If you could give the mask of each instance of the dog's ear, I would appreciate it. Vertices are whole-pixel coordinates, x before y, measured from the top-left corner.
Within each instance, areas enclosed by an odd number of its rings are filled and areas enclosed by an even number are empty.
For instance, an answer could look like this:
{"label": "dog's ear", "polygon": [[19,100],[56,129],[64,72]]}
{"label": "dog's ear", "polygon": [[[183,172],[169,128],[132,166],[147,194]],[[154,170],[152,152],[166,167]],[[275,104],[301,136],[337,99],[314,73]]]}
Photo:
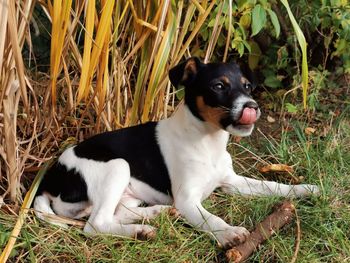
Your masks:
{"label": "dog's ear", "polygon": [[179,64],[171,69],[169,72],[169,78],[171,82],[176,88],[180,85],[184,85],[185,86],[192,82],[200,68],[204,65],[197,57],[191,57],[184,62]]}
{"label": "dog's ear", "polygon": [[243,75],[251,84],[253,89],[255,89],[258,83],[257,82],[257,78],[256,74],[252,71],[247,63],[238,63],[238,64]]}

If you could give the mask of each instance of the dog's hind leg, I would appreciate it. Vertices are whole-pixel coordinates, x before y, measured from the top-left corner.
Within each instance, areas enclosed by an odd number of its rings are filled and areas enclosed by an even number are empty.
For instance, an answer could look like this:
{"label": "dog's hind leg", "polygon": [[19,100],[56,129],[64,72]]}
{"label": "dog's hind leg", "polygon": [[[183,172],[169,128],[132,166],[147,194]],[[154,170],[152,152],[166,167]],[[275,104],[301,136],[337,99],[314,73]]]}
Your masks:
{"label": "dog's hind leg", "polygon": [[61,227],[65,228],[69,227],[65,224],[59,223],[55,221],[50,218],[50,215],[56,215],[52,209],[50,205],[51,200],[50,199],[49,195],[45,193],[44,193],[40,195],[36,197],[35,196],[34,204],[33,206],[35,215],[40,219]]}
{"label": "dog's hind leg", "polygon": [[132,237],[138,236],[139,237],[150,237],[154,235],[154,228],[147,225],[130,224],[128,225],[122,224],[115,219],[115,211],[117,206],[120,201],[124,191],[129,183],[130,177],[130,169],[128,163],[122,159],[118,159],[107,162],[106,173],[97,176],[104,176],[100,180],[100,184],[93,189],[88,189],[89,196],[91,200],[92,206],[91,214],[84,228],[84,231],[90,233],[104,233]]}
{"label": "dog's hind leg", "polygon": [[[138,205],[142,202],[136,203],[138,202],[131,202],[129,198],[127,199],[129,200],[121,200],[117,208],[115,215],[116,220],[121,223],[125,224],[130,223],[141,220],[147,220],[152,219],[159,215],[163,210],[168,210],[172,207],[171,206],[163,205],[155,205],[147,207],[138,207]],[[137,200],[139,199],[134,199]]]}

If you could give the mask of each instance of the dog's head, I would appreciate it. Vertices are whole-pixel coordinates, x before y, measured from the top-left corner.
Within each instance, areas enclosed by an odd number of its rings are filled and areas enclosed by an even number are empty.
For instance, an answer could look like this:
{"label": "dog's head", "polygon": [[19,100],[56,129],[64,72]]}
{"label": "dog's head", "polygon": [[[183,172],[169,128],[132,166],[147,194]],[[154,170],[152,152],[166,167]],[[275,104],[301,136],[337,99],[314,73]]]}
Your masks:
{"label": "dog's head", "polygon": [[171,69],[169,73],[170,82],[176,87],[185,86],[185,102],[194,116],[215,126],[223,129],[234,135],[241,136],[249,136],[254,128],[254,124],[260,116],[260,110],[257,103],[251,98],[251,93],[255,86],[251,77],[252,73],[244,75],[238,65],[234,63],[214,63],[204,64],[197,58],[193,57],[178,65]]}

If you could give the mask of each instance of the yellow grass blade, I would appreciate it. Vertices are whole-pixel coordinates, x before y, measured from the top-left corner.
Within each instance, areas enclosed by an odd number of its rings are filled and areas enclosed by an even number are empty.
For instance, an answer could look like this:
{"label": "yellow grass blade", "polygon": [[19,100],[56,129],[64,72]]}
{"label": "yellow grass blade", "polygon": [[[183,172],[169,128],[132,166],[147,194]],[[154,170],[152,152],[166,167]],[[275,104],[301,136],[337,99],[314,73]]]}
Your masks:
{"label": "yellow grass blade", "polygon": [[200,15],[198,21],[196,21],[196,24],[190,35],[188,37],[185,43],[182,47],[177,55],[176,59],[173,61],[173,65],[177,64],[181,59],[185,53],[188,47],[195,37],[205,21],[205,20],[210,13],[216,2],[215,0],[210,3],[210,4],[203,15]]}
{"label": "yellow grass blade", "polygon": [[[173,53],[175,54],[173,55],[178,55],[179,52],[181,48],[186,35],[188,34],[189,30],[188,31],[189,26],[192,21],[193,16],[196,9],[196,8],[192,3],[187,9],[183,24],[178,28],[181,28],[181,31],[177,40],[176,44],[176,48]],[[174,61],[174,58],[173,59]]]}
{"label": "yellow grass blade", "polygon": [[172,40],[175,33],[176,27],[176,20],[174,19],[175,15],[172,8],[168,8],[168,24],[159,48],[157,48],[157,53],[153,64],[153,68],[151,73],[147,91],[145,101],[142,117],[143,122],[149,120],[149,114],[151,110],[151,106],[152,106],[156,95],[160,88],[159,85],[161,78],[166,76],[166,66],[170,52],[172,43]]}
{"label": "yellow grass blade", "polygon": [[[99,60],[100,55],[103,47],[103,44],[108,36],[109,28],[110,28],[110,24],[112,20],[112,14],[115,0],[106,0],[106,2],[102,8],[102,12],[98,27],[96,34],[96,38],[94,44],[92,52],[91,57],[90,65],[88,75],[89,79],[87,85],[90,85],[92,78]],[[86,97],[88,93],[88,89],[85,89],[85,97]]]}
{"label": "yellow grass blade", "polygon": [[140,61],[139,62],[139,68],[136,82],[135,86],[134,97],[133,103],[131,111],[130,122],[131,125],[136,124],[138,120],[140,106],[141,104],[141,100],[143,93],[143,85],[142,87],[143,80],[147,67],[149,55],[148,56],[150,47],[151,49],[151,45],[150,41],[146,41],[142,48]]}
{"label": "yellow grass blade", "polygon": [[58,36],[59,32],[61,7],[61,1],[59,0],[54,0],[53,6],[49,3],[49,8],[51,8],[52,26],[51,40],[50,61],[51,78],[52,84],[51,82],[52,103],[56,100],[56,87],[57,75],[56,70],[57,72],[56,65],[56,57],[58,41]]}
{"label": "yellow grass blade", "polygon": [[[150,118],[149,114],[151,111],[153,106],[152,98],[154,99],[159,89],[165,87],[166,83],[161,80],[161,75],[157,68],[156,64],[154,59],[154,65],[155,69],[152,68],[151,74],[148,78],[148,68],[153,63],[152,54],[150,54],[150,46],[154,51],[157,47],[157,53],[155,54],[161,53],[167,49],[160,51],[157,44],[153,42],[150,43],[148,37],[142,47],[141,58],[138,69],[138,75],[135,87],[134,99],[131,112],[130,123],[133,124],[137,123],[137,117],[141,114],[141,120],[144,121]],[[176,64],[182,57],[190,44],[202,26],[215,4],[214,0],[207,8],[203,14],[204,15],[199,15],[199,17],[195,24],[196,25],[191,34],[187,37],[188,32],[188,28],[191,22],[196,8],[193,2],[188,8],[180,34],[176,44],[176,48],[172,50],[172,54],[175,56],[172,60],[172,64]],[[146,91],[146,81],[150,78],[150,82]],[[162,84],[158,87],[152,88],[155,83]],[[183,46],[182,43],[186,36],[187,40]],[[161,29],[160,23],[158,21],[158,28]],[[158,62],[162,61],[159,55]],[[165,38],[166,33],[164,33],[162,38]],[[206,6],[206,3],[202,3],[202,6]],[[169,50],[167,54],[167,59],[169,56]],[[146,36],[142,35],[141,39]],[[162,103],[158,103],[158,105],[162,105]],[[161,14],[164,14],[163,10]]]}
{"label": "yellow grass blade", "polygon": [[50,58],[51,80],[52,104],[55,109],[56,101],[56,84],[59,71],[60,62],[64,45],[64,41],[69,23],[70,19],[69,16],[72,3],[72,0],[68,0],[64,1],[60,0],[54,0],[54,4],[52,9],[53,13],[51,13],[52,21],[52,25],[51,54]]}
{"label": "yellow grass blade", "polygon": [[20,233],[22,227],[24,222],[32,203],[40,183],[44,175],[50,164],[48,163],[44,165],[44,166],[38,173],[25,197],[20,210],[18,218],[9,238],[9,239],[0,257],[0,262],[6,262],[9,257],[12,250],[15,244],[17,238]]}
{"label": "yellow grass blade", "polygon": [[26,34],[27,28],[28,30],[29,23],[34,6],[35,5],[34,0],[25,0],[27,1],[22,1],[23,3],[21,12],[22,14],[19,21],[18,34],[19,44],[22,49],[24,42]]}
{"label": "yellow grass blade", "polygon": [[142,26],[146,27],[156,32],[158,31],[158,28],[151,23],[148,22],[143,20],[138,17],[137,13],[133,4],[133,0],[128,0],[129,5],[130,3],[130,8],[132,12],[133,17],[134,15],[135,21],[136,23],[141,25]]}
{"label": "yellow grass blade", "polygon": [[307,53],[307,48],[306,50],[307,44],[304,35],[295,19],[293,14],[290,8],[289,4],[287,0],[281,0],[282,3],[285,7],[288,13],[288,15],[290,19],[299,44],[302,52],[302,80],[303,100],[303,105],[305,110],[307,107],[307,101],[308,81],[308,74]]}
{"label": "yellow grass blade", "polygon": [[88,83],[90,63],[91,57],[91,52],[93,36],[94,25],[95,15],[95,0],[90,0],[88,1],[87,10],[85,24],[85,29],[84,48],[82,66],[82,70],[81,74],[80,79],[77,102],[81,101],[82,98],[86,95],[89,90],[89,87],[90,83]]}
{"label": "yellow grass blade", "polygon": [[[177,44],[179,41],[179,36],[181,24],[181,20],[183,13],[183,1],[180,1],[175,4],[175,7],[177,11],[176,17],[173,19],[176,19],[176,30],[174,34],[174,38],[172,46],[172,50],[170,55],[170,59],[172,59],[174,56],[176,49],[178,45]],[[185,9],[188,10],[188,8]]]}
{"label": "yellow grass blade", "polygon": [[[146,32],[140,36],[140,38],[134,47],[129,54],[123,61],[125,64],[131,57],[133,55],[140,49],[141,49],[140,59],[138,63],[139,64],[138,68],[138,73],[135,86],[133,102],[130,115],[129,124],[130,125],[136,124],[141,113],[140,110],[143,106],[143,99],[145,91],[144,82],[144,77],[147,71],[147,68],[150,62],[150,51],[152,48],[154,46],[149,37],[151,33],[151,30],[146,30]],[[156,23],[156,22],[161,14],[161,8],[159,8],[156,14],[152,20],[152,23]]]}
{"label": "yellow grass blade", "polygon": [[[53,7],[51,1],[52,0],[48,0],[47,3],[48,9],[50,14],[54,13],[53,12]],[[51,38],[52,40],[52,35]]]}
{"label": "yellow grass blade", "polygon": [[[163,40],[161,40],[161,35],[162,31],[168,11],[168,9],[170,1],[168,0],[167,0],[162,3],[162,7],[161,10],[162,10],[160,19],[158,25],[158,29],[155,40],[153,46],[152,51],[150,55],[149,62],[146,69],[145,74],[143,77],[143,82],[142,86],[146,88],[146,83],[149,77],[152,65],[155,67],[159,66],[154,63],[153,62],[157,52],[162,52],[159,47],[159,43]],[[145,106],[147,105],[144,105],[143,110],[143,112],[148,111],[150,106],[151,105]],[[149,83],[147,90],[148,95],[154,87],[151,87]],[[143,114],[141,120],[145,121],[147,117],[146,118]],[[148,113],[145,114],[148,115]]]}
{"label": "yellow grass blade", "polygon": [[67,101],[67,105],[68,111],[72,110],[74,107],[74,101],[73,96],[72,85],[71,81],[69,77],[69,73],[68,70],[67,65],[64,59],[62,60],[63,66],[64,74],[67,85],[67,94],[68,96]]}
{"label": "yellow grass blade", "polygon": [[115,27],[116,28],[118,28],[121,22],[124,18],[126,14],[129,7],[129,2],[127,2],[124,7],[123,11]]}
{"label": "yellow grass blade", "polygon": [[220,18],[222,14],[223,8],[223,3],[221,3],[217,14],[216,17],[211,36],[209,39],[209,41],[206,53],[204,60],[204,63],[208,63],[213,52],[216,44],[217,44],[217,40],[220,33],[222,27],[222,23],[220,23]]}
{"label": "yellow grass blade", "polygon": [[[131,51],[124,60],[125,64],[132,56],[134,56],[137,51],[141,48],[142,48],[145,42],[148,38],[151,33],[151,31],[150,30],[146,30],[141,36],[139,40]],[[152,23],[155,23],[158,19],[161,14],[161,9],[159,8],[157,12],[152,21]]]}
{"label": "yellow grass blade", "polygon": [[110,27],[109,29],[106,36],[105,42],[103,45],[98,75],[97,78],[97,86],[96,86],[98,94],[99,104],[99,113],[103,112],[102,111],[104,106],[105,100],[106,92],[108,81],[109,72],[108,71],[108,66],[109,48],[109,44],[111,36],[111,32]]}
{"label": "yellow grass blade", "polygon": [[226,62],[228,54],[228,50],[231,42],[231,38],[232,24],[232,0],[229,0],[229,26],[226,40],[225,49],[224,51],[223,62]]}
{"label": "yellow grass blade", "polygon": [[80,73],[82,70],[82,57],[80,53],[78,45],[80,45],[81,44],[75,42],[75,34],[79,27],[77,26],[81,24],[80,19],[81,15],[84,10],[84,6],[83,2],[80,3],[76,1],[75,4],[75,10],[71,12],[73,16],[70,27],[69,46],[71,50],[73,56],[77,64]]}
{"label": "yellow grass blade", "polygon": [[[149,31],[142,35],[141,34],[141,38],[131,52],[132,54],[136,50],[141,47],[140,43],[143,43],[141,53],[141,59],[139,63],[139,68],[138,75],[135,87],[134,96],[134,102],[132,106],[130,120],[130,124],[136,124],[140,116],[141,118],[144,105],[144,99],[146,92],[146,82],[148,78],[151,67],[156,50],[158,48],[158,44],[161,39],[161,34],[165,19],[169,1],[166,1],[161,8],[157,8],[157,12],[155,16],[151,23],[156,23],[159,17],[158,25],[159,31],[158,31],[154,41],[148,37],[151,33]],[[150,8],[150,1],[148,6]],[[130,56],[126,57],[129,58]]]}
{"label": "yellow grass blade", "polygon": [[6,31],[8,15],[8,4],[6,4],[5,2],[2,4],[0,4],[0,71],[2,68],[3,61],[4,55],[4,51],[6,36]]}
{"label": "yellow grass blade", "polygon": [[205,12],[205,10],[200,4],[197,0],[191,0],[191,1],[197,8],[201,14],[204,14]]}
{"label": "yellow grass blade", "polygon": [[23,103],[25,107],[27,112],[29,113],[29,108],[28,104],[27,91],[25,80],[24,66],[21,51],[18,40],[17,22],[16,17],[16,13],[15,2],[13,1],[9,1],[8,25],[8,29],[14,57],[16,66],[17,73],[19,80],[21,92]]}
{"label": "yellow grass blade", "polygon": [[[104,106],[107,87],[108,83],[108,79],[109,75],[108,72],[109,50],[109,44],[111,40],[111,25],[109,24],[105,26],[109,29],[107,29],[107,33],[104,42],[101,55],[101,61],[100,65],[99,76],[97,80],[98,86],[97,86],[99,102],[99,116],[102,111]],[[103,0],[102,4],[104,7],[107,0]]]}
{"label": "yellow grass blade", "polygon": [[19,84],[17,80],[14,80],[14,74],[12,74],[8,77],[12,79],[6,88],[6,98],[4,98],[2,102],[3,106],[2,110],[3,116],[3,131],[4,144],[6,151],[6,173],[9,185],[10,197],[12,201],[16,201],[16,195],[19,188],[19,182],[20,174],[17,155],[18,153],[18,141],[16,136],[17,128],[16,121],[18,105],[18,101],[16,93],[17,89],[18,91]]}

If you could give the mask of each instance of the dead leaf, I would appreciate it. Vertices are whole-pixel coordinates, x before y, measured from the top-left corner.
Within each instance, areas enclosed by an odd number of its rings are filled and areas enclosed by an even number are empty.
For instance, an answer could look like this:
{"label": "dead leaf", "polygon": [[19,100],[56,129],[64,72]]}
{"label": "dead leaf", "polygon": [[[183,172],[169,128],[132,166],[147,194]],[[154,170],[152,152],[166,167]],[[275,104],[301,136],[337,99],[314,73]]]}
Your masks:
{"label": "dead leaf", "polygon": [[267,121],[270,123],[274,123],[276,120],[272,117],[268,115],[267,117]]}
{"label": "dead leaf", "polygon": [[308,135],[314,134],[316,131],[316,129],[311,127],[307,127],[306,129],[305,127],[305,134]]}
{"label": "dead leaf", "polygon": [[259,170],[261,173],[276,172],[283,172],[292,173],[294,171],[293,167],[290,166],[285,164],[271,164],[269,165],[263,166],[259,168]]}
{"label": "dead leaf", "polygon": [[285,126],[287,127],[283,127],[283,132],[290,132],[294,130],[294,128],[290,126]]}
{"label": "dead leaf", "polygon": [[330,127],[332,126],[330,126],[326,125],[328,126],[323,127],[323,131],[321,132],[321,136],[324,137],[326,137],[328,135],[332,128]]}

